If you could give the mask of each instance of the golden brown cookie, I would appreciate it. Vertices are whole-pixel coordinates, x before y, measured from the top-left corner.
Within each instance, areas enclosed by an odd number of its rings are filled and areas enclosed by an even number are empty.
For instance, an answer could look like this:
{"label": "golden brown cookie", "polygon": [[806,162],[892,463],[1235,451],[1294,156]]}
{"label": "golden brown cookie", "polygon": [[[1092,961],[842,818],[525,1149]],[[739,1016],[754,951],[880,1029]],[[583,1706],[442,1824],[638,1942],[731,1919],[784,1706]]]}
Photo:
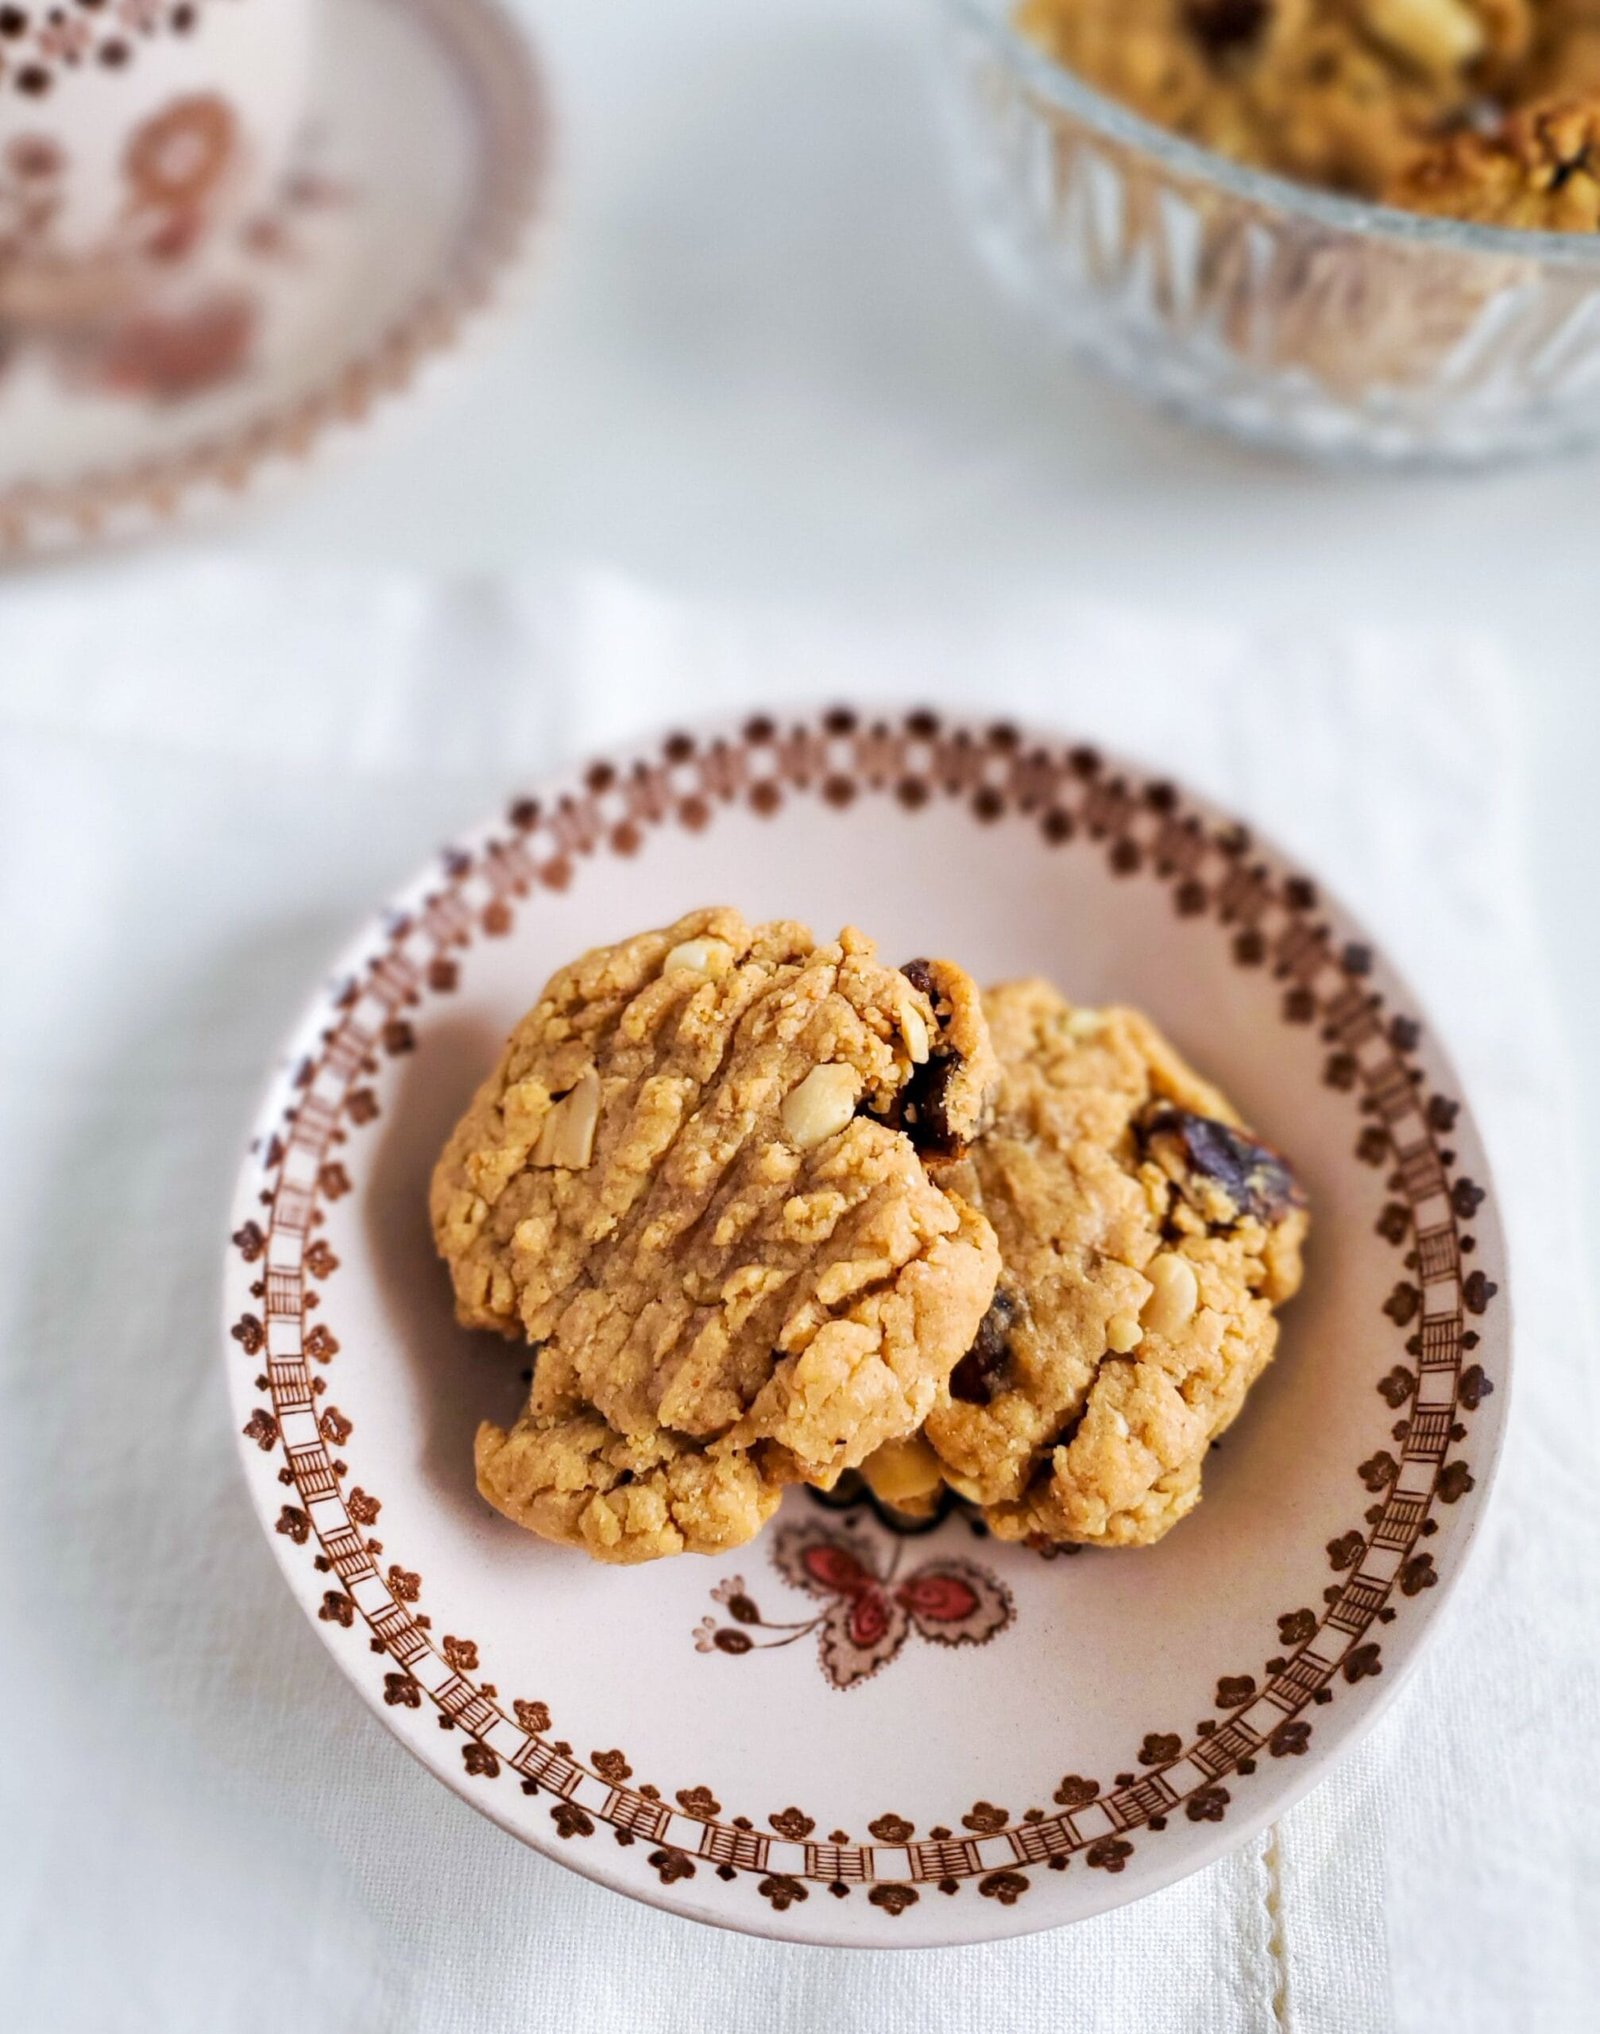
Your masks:
{"label": "golden brown cookie", "polygon": [[880,1444],[916,1431],[993,1297],[999,1257],[989,1224],[944,1184],[951,1165],[986,1121],[998,1075],[978,997],[963,973],[944,961],[891,969],[858,931],[822,946],[795,923],[750,926],[734,911],[715,908],[590,954],[554,976],[457,1128],[435,1171],[430,1210],[464,1323],[524,1337],[539,1348],[526,1412],[509,1433],[485,1424],[476,1444],[479,1487],[495,1506],[530,1529],[617,1562],[735,1546],[755,1533],[790,1480],[828,1485]]}
{"label": "golden brown cookie", "polygon": [[1375,198],[1421,139],[1464,117],[1481,94],[1523,59],[1529,43],[1531,0],[1020,0],[1015,19],[1024,35],[1085,81],[1162,126],[1246,163],[1328,188]]}
{"label": "golden brown cookie", "polygon": [[1600,232],[1600,95],[1582,99],[1546,101],[1513,113],[1488,132],[1462,131],[1418,152],[1386,192],[1387,202],[1412,210],[1502,227],[1580,233]]}
{"label": "golden brown cookie", "polygon": [[[1235,1416],[1277,1342],[1275,1308],[1299,1286],[1305,1203],[1283,1160],[1245,1135],[1228,1100],[1191,1070],[1149,1022],[1131,1009],[1078,1010],[1041,981],[991,990],[983,999],[1004,1074],[995,1124],[950,1176],[955,1189],[986,1212],[999,1237],[1003,1268],[992,1306],[923,1430],[947,1482],[1004,1538],[1137,1546],[1157,1540],[1198,1501],[1204,1452]],[[915,1513],[929,1504],[929,1463],[903,1449],[863,1471],[883,1498]],[[881,1487],[886,1463],[898,1496]]]}

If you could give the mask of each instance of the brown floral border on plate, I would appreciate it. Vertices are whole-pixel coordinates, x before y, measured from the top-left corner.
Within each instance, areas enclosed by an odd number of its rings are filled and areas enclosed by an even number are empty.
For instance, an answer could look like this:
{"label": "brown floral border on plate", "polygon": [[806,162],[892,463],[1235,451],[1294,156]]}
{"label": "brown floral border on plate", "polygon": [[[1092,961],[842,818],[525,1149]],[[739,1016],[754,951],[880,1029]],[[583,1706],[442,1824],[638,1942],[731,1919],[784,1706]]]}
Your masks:
{"label": "brown floral border on plate", "polygon": [[447,271],[365,351],[343,362],[330,378],[283,405],[173,453],[82,473],[63,483],[24,481],[0,491],[0,562],[55,543],[128,535],[176,521],[197,491],[207,487],[241,497],[271,460],[305,463],[334,428],[364,423],[378,403],[408,391],[428,362],[457,346],[469,325],[492,305],[501,277],[517,257],[533,221],[548,162],[549,120],[542,81],[530,45],[496,0],[392,0],[430,36],[480,107],[486,167]]}
{"label": "brown floral border on plate", "polygon": [[[512,804],[505,833],[446,856],[442,884],[389,926],[389,945],[338,994],[320,1050],[294,1076],[298,1099],[259,1153],[265,1221],[246,1220],[233,1242],[261,1274],[231,1336],[247,1356],[267,1355],[246,1437],[285,1456],[279,1479],[297,1493],[276,1524],[333,1578],[318,1617],[352,1629],[358,1617],[394,1664],[383,1693],[390,1706],[436,1705],[441,1728],[461,1730],[464,1771],[489,1783],[513,1774],[527,1793],[548,1792],[561,1838],[589,1838],[603,1822],[623,1845],[645,1840],[664,1886],[708,1868],[725,1881],[750,1873],[776,1910],[804,1900],[814,1885],[900,1915],[929,1887],[951,1895],[969,1883],[1007,1907],[1028,1893],[1031,1868],[1124,1870],[1138,1831],[1160,1832],[1178,1812],[1192,1822],[1222,1822],[1234,1798],[1224,1781],[1309,1748],[1312,1709],[1385,1668],[1377,1630],[1439,1579],[1423,1541],[1437,1533],[1436,1505],[1458,1503],[1476,1480],[1455,1447],[1493,1383],[1469,1356],[1498,1289],[1483,1271],[1465,1269],[1484,1189],[1450,1170],[1455,1101],[1429,1092],[1411,1057],[1421,1031],[1367,985],[1372,956],[1360,945],[1335,946],[1309,879],[1275,874],[1242,826],[1212,827],[1167,784],[1111,771],[1090,747],[1040,746],[1003,723],[980,730],[927,712],[868,719],[839,708],[810,720],[751,719],[737,737],[669,736],[655,761],[593,765],[566,794]],[[1397,1416],[1392,1441],[1356,1471],[1371,1499],[1364,1522],[1329,1542],[1324,1606],[1286,1609],[1262,1669],[1219,1678],[1214,1713],[1183,1733],[1151,1730],[1111,1786],[1071,1773],[1019,1817],[987,1800],[924,1832],[892,1811],[872,1819],[865,1844],[791,1806],[767,1816],[770,1834],[693,1784],[666,1800],[616,1749],[578,1757],[537,1700],[501,1707],[469,1638],[432,1639],[417,1577],[395,1562],[379,1573],[378,1499],[358,1487],[343,1494],[350,1421],[317,1403],[339,1344],[325,1322],[308,1322],[338,1261],[319,1237],[320,1205],[351,1187],[338,1147],[378,1115],[367,1075],[415,1043],[407,1009],[456,986],[461,949],[510,932],[517,903],[541,890],[566,891],[594,855],[635,856],[655,828],[705,829],[736,804],[768,817],[797,795],[843,810],[863,796],[891,797],[912,812],[940,797],[964,801],[979,824],[1033,824],[1052,846],[1091,845],[1120,877],[1150,876],[1168,885],[1179,916],[1214,915],[1230,932],[1236,965],[1273,971],[1286,1024],[1321,1027],[1327,1085],[1352,1097],[1360,1163],[1390,1169],[1379,1233],[1399,1254],[1402,1271],[1383,1308],[1396,1329],[1411,1328],[1406,1354],[1375,1386]]]}
{"label": "brown floral border on plate", "polygon": [[41,4],[41,0],[6,0],[0,7],[0,88],[36,101],[47,97],[62,75],[97,69],[120,71],[134,65],[143,46],[161,35],[181,37],[195,32],[205,12],[215,7],[218,0],[56,0],[56,4]]}

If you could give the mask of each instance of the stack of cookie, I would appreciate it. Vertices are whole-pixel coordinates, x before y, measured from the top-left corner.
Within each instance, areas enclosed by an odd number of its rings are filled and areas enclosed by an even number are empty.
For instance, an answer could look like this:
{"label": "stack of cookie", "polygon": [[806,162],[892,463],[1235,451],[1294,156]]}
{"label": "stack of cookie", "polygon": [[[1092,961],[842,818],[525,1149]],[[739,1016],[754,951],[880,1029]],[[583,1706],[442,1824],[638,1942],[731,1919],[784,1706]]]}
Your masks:
{"label": "stack of cookie", "polygon": [[1299,1284],[1305,1203],[1284,1161],[1242,1131],[1234,1110],[1134,1011],[1078,1009],[1039,981],[979,992],[954,962],[888,966],[859,931],[820,946],[803,926],[712,909],[587,955],[556,975],[517,1030],[438,1161],[430,1210],[463,1322],[527,1342],[537,1350],[527,1408],[509,1432],[486,1422],[476,1441],[478,1488],[499,1511],[532,1531],[616,1563],[732,1548],[753,1537],[795,1482],[827,1490],[859,1472],[882,1501],[916,1516],[956,1493],[1002,1538],[1131,1546],[1155,1541],[1199,1500],[1201,1461],[1274,1351],[1277,1307]]}

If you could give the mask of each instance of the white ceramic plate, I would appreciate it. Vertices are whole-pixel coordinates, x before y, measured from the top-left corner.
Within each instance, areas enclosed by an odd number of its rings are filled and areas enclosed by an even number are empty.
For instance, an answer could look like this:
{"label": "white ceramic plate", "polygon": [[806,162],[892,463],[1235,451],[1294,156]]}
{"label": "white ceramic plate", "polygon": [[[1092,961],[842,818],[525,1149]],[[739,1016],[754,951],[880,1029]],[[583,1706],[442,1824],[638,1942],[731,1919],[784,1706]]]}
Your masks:
{"label": "white ceramic plate", "polygon": [[182,280],[171,301],[139,311],[95,335],[40,336],[0,352],[0,558],[136,536],[235,505],[248,490],[298,474],[330,440],[351,440],[441,356],[452,353],[494,296],[521,245],[541,189],[548,134],[539,81],[523,38],[493,0],[329,0],[319,11],[319,41],[306,156],[279,194]]}
{"label": "white ceramic plate", "polygon": [[[1511,1345],[1502,1241],[1483,1153],[1456,1080],[1399,979],[1338,907],[1239,826],[1176,789],[1058,739],[913,715],[879,720],[845,714],[678,736],[549,785],[444,858],[369,926],[310,1006],[269,1094],[239,1189],[226,1285],[228,1365],[251,1492],[292,1587],[363,1699],[433,1771],[517,1836],[606,1884],[697,1918],[802,1941],[933,1945],[1000,1936],[1084,1917],[1198,1868],[1275,1816],[1361,1734],[1412,1662],[1466,1556],[1487,1494],[1504,1412]],[[518,1405],[524,1357],[456,1327],[424,1213],[430,1162],[508,1028],[555,967],[582,949],[710,902],[871,930],[891,955],[949,951],[987,981],[1040,970],[1080,999],[1142,1004],[1297,1164],[1315,1210],[1306,1289],[1286,1315],[1281,1353],[1207,1467],[1205,1503],[1155,1549],[1049,1558],[981,1538],[957,1515],[917,1537],[795,1491],[760,1538],[734,1556],[610,1570],[521,1534],[478,1500],[470,1460],[475,1424]],[[875,1638],[873,1671],[852,1679],[842,1634]],[[955,1591],[910,1587],[931,1562],[959,1580]]]}

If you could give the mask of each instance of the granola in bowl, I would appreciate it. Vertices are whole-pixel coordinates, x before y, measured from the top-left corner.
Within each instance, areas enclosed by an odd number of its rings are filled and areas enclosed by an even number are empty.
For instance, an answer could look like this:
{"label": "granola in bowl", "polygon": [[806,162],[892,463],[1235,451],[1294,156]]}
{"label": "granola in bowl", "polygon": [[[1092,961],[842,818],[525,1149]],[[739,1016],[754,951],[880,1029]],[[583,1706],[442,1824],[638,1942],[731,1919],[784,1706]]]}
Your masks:
{"label": "granola in bowl", "polygon": [[1600,223],[1588,153],[1600,103],[1574,97],[1600,88],[1600,7],[1595,0],[1018,0],[1016,25],[1031,42],[1082,79],[1162,127],[1247,165],[1360,199],[1493,225],[1568,232],[1593,232]]}

